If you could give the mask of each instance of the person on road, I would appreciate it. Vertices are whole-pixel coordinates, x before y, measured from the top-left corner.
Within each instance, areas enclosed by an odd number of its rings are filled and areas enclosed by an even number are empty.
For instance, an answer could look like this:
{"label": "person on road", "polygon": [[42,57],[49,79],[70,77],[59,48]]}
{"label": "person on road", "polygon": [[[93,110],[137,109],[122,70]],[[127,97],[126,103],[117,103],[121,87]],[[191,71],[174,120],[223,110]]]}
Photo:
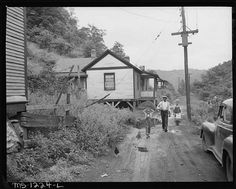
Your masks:
{"label": "person on road", "polygon": [[179,101],[177,99],[176,102],[173,112],[175,117],[176,117],[176,114],[181,113],[181,110],[179,105]]}
{"label": "person on road", "polygon": [[147,108],[143,110],[143,111],[145,115],[146,125],[145,129],[146,127],[146,137],[147,139],[150,138],[150,134],[152,122],[152,113],[155,111],[150,108]]}
{"label": "person on road", "polygon": [[170,116],[170,104],[167,100],[167,96],[162,96],[163,100],[158,104],[157,109],[159,109],[161,112],[162,125],[163,131],[167,132],[168,130],[167,131],[168,123],[168,116]]}

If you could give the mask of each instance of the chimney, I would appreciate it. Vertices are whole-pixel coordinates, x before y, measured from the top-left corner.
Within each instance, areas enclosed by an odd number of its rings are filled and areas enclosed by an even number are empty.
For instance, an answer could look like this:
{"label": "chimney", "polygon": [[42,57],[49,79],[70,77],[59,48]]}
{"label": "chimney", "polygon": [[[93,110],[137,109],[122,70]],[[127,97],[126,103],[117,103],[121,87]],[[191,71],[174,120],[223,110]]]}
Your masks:
{"label": "chimney", "polygon": [[145,71],[145,66],[139,66],[140,70]]}
{"label": "chimney", "polygon": [[124,59],[129,62],[130,62],[130,57],[129,56],[125,56]]}
{"label": "chimney", "polygon": [[96,58],[96,50],[95,49],[91,49],[91,58]]}

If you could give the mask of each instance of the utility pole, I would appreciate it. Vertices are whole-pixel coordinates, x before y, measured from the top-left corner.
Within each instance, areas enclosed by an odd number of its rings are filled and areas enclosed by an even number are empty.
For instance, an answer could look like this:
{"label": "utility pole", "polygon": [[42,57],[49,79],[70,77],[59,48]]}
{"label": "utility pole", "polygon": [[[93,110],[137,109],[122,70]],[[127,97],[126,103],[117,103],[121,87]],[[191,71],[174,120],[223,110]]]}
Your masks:
{"label": "utility pole", "polygon": [[193,44],[190,42],[188,42],[188,34],[191,34],[198,33],[198,29],[194,30],[191,30],[187,31],[186,28],[186,23],[185,16],[184,7],[181,7],[182,24],[183,30],[182,32],[177,32],[170,34],[173,35],[181,35],[182,39],[182,43],[177,44],[180,45],[182,45],[184,48],[184,57],[185,75],[186,94],[187,112],[187,116],[189,121],[191,121],[191,114],[190,97],[190,86],[189,82],[188,65],[188,59],[187,48],[188,44]]}

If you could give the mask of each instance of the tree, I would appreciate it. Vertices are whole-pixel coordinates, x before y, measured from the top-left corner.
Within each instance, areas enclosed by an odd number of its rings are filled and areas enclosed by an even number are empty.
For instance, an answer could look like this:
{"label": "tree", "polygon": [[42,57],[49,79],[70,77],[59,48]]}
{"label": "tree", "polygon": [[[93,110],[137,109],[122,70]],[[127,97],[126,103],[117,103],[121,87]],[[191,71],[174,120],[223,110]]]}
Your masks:
{"label": "tree", "polygon": [[195,81],[192,85],[192,92],[199,95],[199,97],[203,100],[207,100],[215,96],[219,96],[220,98],[224,99],[232,97],[232,60],[225,62],[214,67],[208,70],[206,74],[202,75],[202,80],[200,81]]}
{"label": "tree", "polygon": [[80,30],[80,35],[82,35],[83,36],[85,40],[83,45],[83,49],[84,49],[83,53],[85,57],[90,57],[91,55],[91,50],[93,49],[97,50],[96,51],[97,56],[101,55],[107,48],[104,43],[104,41],[103,37],[106,33],[105,34],[105,30],[99,29],[96,26],[92,25],[87,25],[90,27],[82,27]]}
{"label": "tree", "polygon": [[122,44],[116,41],[113,46],[110,50],[120,57],[122,58],[126,57],[126,55],[124,51],[123,46]]}
{"label": "tree", "polygon": [[27,7],[27,39],[32,42],[39,44],[40,48],[47,49],[50,51],[54,51],[61,55],[72,56],[77,56],[90,57],[91,51],[93,49],[95,49],[98,56],[102,54],[107,48],[104,43],[104,39],[103,38],[105,34],[105,30],[100,29],[93,25],[88,25],[88,27],[83,27],[79,29],[77,25],[78,21],[74,14],[72,10],[68,12],[65,8],[61,7]]}

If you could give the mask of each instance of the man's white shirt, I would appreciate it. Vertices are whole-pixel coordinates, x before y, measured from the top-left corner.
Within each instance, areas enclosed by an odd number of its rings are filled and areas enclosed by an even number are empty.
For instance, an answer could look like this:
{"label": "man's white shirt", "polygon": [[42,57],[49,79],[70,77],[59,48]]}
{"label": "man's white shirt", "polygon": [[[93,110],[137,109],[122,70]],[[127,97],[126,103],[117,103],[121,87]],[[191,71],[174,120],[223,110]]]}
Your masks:
{"label": "man's white shirt", "polygon": [[161,110],[166,110],[170,111],[170,104],[167,100],[166,102],[162,101],[158,104],[158,106],[157,107]]}

